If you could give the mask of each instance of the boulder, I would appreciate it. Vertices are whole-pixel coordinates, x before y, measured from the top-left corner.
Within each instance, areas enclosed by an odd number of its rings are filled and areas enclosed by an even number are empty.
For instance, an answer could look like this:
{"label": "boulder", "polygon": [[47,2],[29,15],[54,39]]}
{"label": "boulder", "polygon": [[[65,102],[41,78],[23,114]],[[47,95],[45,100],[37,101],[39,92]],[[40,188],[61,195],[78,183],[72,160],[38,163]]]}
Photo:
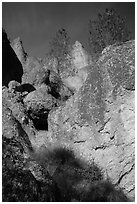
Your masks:
{"label": "boulder", "polygon": [[[27,134],[31,142],[35,137],[35,132],[36,132],[32,121],[27,113],[26,108],[25,108],[23,103],[23,99],[22,95],[18,92],[15,93],[11,92],[5,87],[4,89],[3,87],[2,98],[2,103],[4,108],[6,106],[10,111],[12,115],[19,124],[20,122],[21,127],[25,133],[26,134]],[[6,116],[6,111],[3,107],[3,118],[8,116],[8,113]],[[5,133],[7,128],[8,130],[8,123],[7,123],[7,127],[5,129]],[[8,121],[8,118],[7,118],[7,122]],[[4,127],[6,124],[5,122]]]}
{"label": "boulder", "polygon": [[116,184],[123,189],[125,194],[134,200],[135,192],[135,153],[134,149],[135,145],[134,141],[135,133],[135,120],[134,115],[135,111],[134,74],[134,41],[130,41],[119,45],[110,46],[108,52],[104,51],[101,56],[95,64],[92,64],[86,80],[83,86],[70,98],[66,101],[65,105],[59,107],[58,109],[51,111],[48,118],[49,130],[46,136],[46,144],[49,144],[54,147],[59,146],[63,146],[73,150],[76,156],[90,164],[93,160],[103,169],[105,177],[109,177],[113,184]]}
{"label": "boulder", "polygon": [[57,73],[52,70],[50,70],[49,79],[48,83],[47,83],[50,88],[50,92],[49,93],[54,97],[60,101],[66,101],[73,93],[69,87],[68,88],[64,82],[63,84],[63,81]]}
{"label": "boulder", "polygon": [[44,66],[43,68],[43,64],[42,61],[34,57],[28,57],[26,61],[24,68],[23,66],[24,72],[22,78],[22,84],[24,84],[28,83],[34,86],[34,87],[43,84],[41,83],[45,83],[48,79],[48,75],[49,76],[48,70],[45,70]]}
{"label": "boulder", "polygon": [[12,80],[14,80],[20,83],[21,83],[21,78],[23,74],[23,69],[21,64],[18,58],[15,53],[10,44],[10,41],[8,40],[6,32],[3,29],[2,34],[2,85],[8,86],[8,83]]}
{"label": "boulder", "polygon": [[[47,129],[47,119],[49,111],[54,107],[55,107],[56,101],[56,99],[49,94],[48,95],[48,91],[47,93],[48,87],[45,85],[43,85],[36,90],[28,94],[24,99],[24,103],[27,111],[29,115],[33,120],[35,127],[44,129],[43,128]],[[40,124],[40,128],[39,126]]]}

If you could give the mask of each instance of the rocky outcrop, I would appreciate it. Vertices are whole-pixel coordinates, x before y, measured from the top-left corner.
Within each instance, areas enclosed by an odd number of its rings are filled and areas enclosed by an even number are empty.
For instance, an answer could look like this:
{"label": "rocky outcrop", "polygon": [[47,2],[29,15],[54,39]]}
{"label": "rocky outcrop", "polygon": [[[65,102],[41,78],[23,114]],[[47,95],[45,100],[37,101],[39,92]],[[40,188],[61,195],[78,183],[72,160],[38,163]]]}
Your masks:
{"label": "rocky outcrop", "polygon": [[46,83],[50,88],[50,94],[58,100],[61,101],[66,101],[73,93],[74,92],[70,90],[69,87],[68,87],[64,84],[62,79],[60,77],[55,71],[51,70],[49,70],[49,81],[48,79]]}
{"label": "rocky outcrop", "polygon": [[[10,132],[9,131],[10,135],[6,131],[3,135],[2,142],[3,146],[2,161],[2,179],[3,183],[2,196],[3,202],[36,202],[41,201],[45,202],[54,201],[58,201],[58,199],[60,195],[59,189],[57,187],[55,183],[49,175],[48,172],[44,172],[42,168],[35,162],[33,160],[29,159],[29,152],[33,150],[28,150],[31,148],[30,143],[26,146],[27,143],[23,134],[23,132],[21,132],[21,127],[11,116],[10,120],[13,120],[14,125],[18,128],[14,131],[12,126],[9,127],[15,132],[16,136],[16,137]],[[26,138],[28,139],[27,136],[26,134]]]}
{"label": "rocky outcrop", "polygon": [[77,41],[76,41],[74,45],[72,46],[71,57],[71,62],[72,66],[74,66],[76,70],[80,69],[87,66],[92,63],[91,58],[89,55],[84,49],[81,43]]}
{"label": "rocky outcrop", "polygon": [[[19,97],[12,93],[5,87],[3,90],[3,101],[2,99],[3,104],[2,113],[2,146],[3,144],[2,151],[2,179],[3,183],[2,196],[3,202],[36,202],[40,201],[44,202],[55,201],[61,200],[60,192],[56,184],[52,179],[48,172],[32,159],[31,154],[33,154],[33,140],[35,135],[31,130],[31,122],[27,114],[25,114],[24,108],[22,104],[19,100]],[[33,127],[33,132],[36,129]]]}
{"label": "rocky outcrop", "polygon": [[[89,202],[100,201],[107,202],[134,201],[135,195],[135,143],[134,139],[135,119],[135,82],[134,41],[130,41],[122,44],[110,46],[104,49],[99,59],[93,64],[88,55],[83,49],[80,43],[77,42],[73,47],[72,53],[74,57],[71,61],[71,65],[66,62],[70,67],[59,74],[56,71],[56,64],[53,70],[48,64],[43,66],[43,62],[35,58],[28,57],[24,66],[24,73],[21,84],[14,80],[9,83],[9,88],[3,87],[3,175],[3,201],[66,201]],[[12,193],[7,189],[12,188]]]}
{"label": "rocky outcrop", "polygon": [[24,50],[22,42],[20,38],[19,37],[15,39],[11,42],[11,46],[14,51],[16,54],[18,58],[22,65],[23,67],[25,65],[27,57],[27,54]]}
{"label": "rocky outcrop", "polygon": [[7,86],[10,81],[13,80],[18,81],[16,82],[21,82],[21,78],[23,74],[23,70],[22,66],[15,53],[10,44],[10,41],[8,40],[6,32],[3,29],[2,34],[2,85],[5,86],[3,85]]}
{"label": "rocky outcrop", "polygon": [[43,68],[43,65],[41,61],[34,57],[28,57],[25,64],[23,68],[24,70],[24,72],[22,78],[22,83],[24,84],[28,83],[34,86],[34,87],[43,84],[41,83],[45,83],[48,79],[48,71]]}
{"label": "rocky outcrop", "polygon": [[[35,134],[36,130],[35,129],[32,121],[27,113],[25,106],[24,108],[23,100],[24,96],[21,94],[17,92],[14,93],[10,91],[10,90],[5,87],[2,92],[2,98],[3,106],[7,106],[7,108],[11,111],[12,115],[20,124],[23,130],[28,136],[30,140],[35,138]],[[3,109],[3,113],[5,114],[5,112]],[[8,116],[7,114],[6,118]],[[6,132],[6,127],[5,130]]]}
{"label": "rocky outcrop", "polygon": [[56,101],[55,97],[54,99],[49,93],[48,95],[48,87],[45,85],[43,85],[36,90],[28,94],[24,99],[24,103],[27,111],[29,115],[33,120],[34,124],[37,129],[43,129],[47,130],[48,128],[47,120],[49,111],[54,107],[55,107]]}
{"label": "rocky outcrop", "polygon": [[82,45],[77,40],[74,45],[72,47],[71,55],[70,59],[70,63],[71,71],[69,75],[70,76],[64,77],[62,79],[63,83],[70,89],[74,91],[75,92],[79,90],[83,85],[87,78],[89,69],[90,68],[89,65],[92,64],[92,61],[89,55],[84,49]]}
{"label": "rocky outcrop", "polygon": [[134,176],[135,165],[134,138],[135,134],[134,130],[135,126],[134,121],[134,65],[134,41],[130,41],[118,46],[110,46],[108,50],[103,52],[96,64],[92,65],[86,81],[79,91],[67,101],[65,105],[50,113],[49,120],[49,132],[46,138],[50,137],[49,142],[53,145],[66,146],[71,149],[82,159],[90,163],[93,159],[97,164],[103,168],[104,172],[104,176],[108,176],[112,182],[119,185],[129,197],[134,198],[134,189],[135,191]]}

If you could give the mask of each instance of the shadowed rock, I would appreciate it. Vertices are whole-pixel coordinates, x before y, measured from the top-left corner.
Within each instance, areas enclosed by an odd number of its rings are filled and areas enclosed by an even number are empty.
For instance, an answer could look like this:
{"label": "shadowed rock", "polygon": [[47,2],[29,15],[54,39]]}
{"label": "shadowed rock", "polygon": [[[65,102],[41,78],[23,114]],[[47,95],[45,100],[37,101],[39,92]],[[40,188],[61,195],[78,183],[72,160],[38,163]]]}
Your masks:
{"label": "shadowed rock", "polygon": [[[59,201],[60,199],[60,193],[56,185],[53,181],[52,179],[46,171],[44,172],[39,165],[32,161],[27,162],[27,158],[30,156],[24,154],[24,150],[22,145],[23,144],[18,141],[18,139],[15,140],[14,138],[10,139],[3,137],[3,144],[2,173],[2,183],[3,181],[2,198],[3,202],[48,202]],[[29,168],[29,165],[31,165],[31,168]]]}
{"label": "shadowed rock", "polygon": [[2,85],[8,86],[9,81],[14,80],[18,82],[21,82],[21,78],[23,74],[23,70],[22,66],[15,53],[13,49],[11,48],[9,40],[8,40],[6,32],[3,29],[2,34]]}

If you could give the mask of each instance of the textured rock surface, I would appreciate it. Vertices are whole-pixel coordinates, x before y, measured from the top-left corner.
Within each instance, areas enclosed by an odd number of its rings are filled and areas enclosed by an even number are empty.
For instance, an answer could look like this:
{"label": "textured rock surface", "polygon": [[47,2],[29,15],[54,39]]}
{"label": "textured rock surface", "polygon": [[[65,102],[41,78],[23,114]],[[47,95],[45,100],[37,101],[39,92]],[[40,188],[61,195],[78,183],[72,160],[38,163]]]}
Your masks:
{"label": "textured rock surface", "polygon": [[20,38],[19,37],[15,39],[11,42],[11,46],[16,54],[22,65],[23,67],[25,65],[27,57],[27,54],[24,50],[22,42]]}
{"label": "textured rock surface", "polygon": [[[72,60],[71,66],[59,75],[56,72],[56,66],[52,68],[48,64],[43,66],[43,62],[35,58],[27,58],[24,67],[23,84],[13,81],[9,82],[9,88],[3,87],[3,148],[3,201],[79,201],[88,202],[97,201],[112,202],[129,201],[125,195],[134,200],[135,194],[135,125],[135,90],[134,41],[130,41],[123,44],[115,45],[110,46],[104,49],[98,61],[93,64],[83,49],[80,43],[77,42],[73,47],[72,53],[74,57]],[[12,189],[12,194],[8,189]]]}
{"label": "textured rock surface", "polygon": [[89,55],[84,49],[82,45],[82,44],[77,41],[76,41],[74,45],[73,44],[71,53],[70,62],[70,66],[69,70],[71,70],[70,74],[67,76],[62,78],[63,83],[69,88],[74,91],[78,91],[83,85],[87,78],[90,67],[89,65],[93,63],[92,62],[91,59]]}
{"label": "textured rock surface", "polygon": [[75,91],[75,92],[79,90],[83,85],[87,78],[90,67],[91,66],[87,66],[85,67],[84,67],[80,69],[76,72],[74,76],[70,76],[64,79],[62,79],[63,82],[66,86],[67,87],[71,90]]}
{"label": "textured rock surface", "polygon": [[135,134],[134,130],[135,126],[134,121],[134,50],[134,41],[131,41],[117,47],[113,46],[110,47],[108,52],[103,53],[101,57],[96,64],[92,65],[91,68],[90,73],[85,83],[78,93],[69,99],[64,106],[59,108],[51,113],[49,117],[49,131],[48,135],[50,139],[49,140],[53,145],[66,146],[73,149],[76,155],[80,155],[80,157],[90,163],[92,159],[104,169],[104,173],[110,177],[113,183],[117,184],[122,187],[127,195],[134,198],[135,183],[134,185],[134,155],[134,138]]}
{"label": "textured rock surface", "polygon": [[[35,134],[36,130],[35,129],[32,121],[30,120],[29,115],[28,115],[23,103],[23,98],[21,94],[19,93],[14,93],[10,92],[7,88],[4,88],[2,94],[2,99],[3,107],[5,106],[9,109],[12,114],[13,117],[19,122],[21,126],[23,131],[28,135],[29,139],[33,139],[35,138]],[[6,118],[8,115],[8,114],[6,115],[4,110],[3,108],[3,113],[5,116]],[[3,128],[5,125],[5,121],[3,124]],[[7,122],[8,122],[8,118],[7,117]],[[5,131],[6,133],[6,129],[5,127]],[[8,125],[7,126],[8,128]]]}
{"label": "textured rock surface", "polygon": [[[34,201],[36,202],[41,201],[45,202],[54,201],[58,201],[58,199],[61,199],[59,190],[55,183],[50,176],[46,170],[45,170],[40,166],[33,160],[32,160],[30,156],[33,152],[32,142],[35,137],[28,137],[33,135],[30,131],[30,123],[29,119],[25,113],[23,107],[20,102],[16,100],[18,97],[15,98],[15,95],[11,94],[6,88],[3,91],[2,125],[2,145],[3,143],[2,152],[2,183],[3,181],[2,190],[2,198],[4,202],[30,202]],[[23,123],[22,118],[24,118],[25,125]],[[33,126],[33,131],[35,129]]]}
{"label": "textured rock surface", "polygon": [[42,62],[38,59],[34,57],[28,57],[25,64],[23,68],[24,70],[24,72],[22,78],[22,82],[23,84],[28,83],[34,85],[32,86],[37,86],[43,84],[41,83],[45,83],[48,78],[48,74],[47,70],[44,69],[43,66]]}
{"label": "textured rock surface", "polygon": [[47,129],[47,119],[49,111],[54,107],[55,107],[56,101],[56,99],[49,94],[48,93],[48,87],[45,85],[43,85],[36,90],[30,93],[24,98],[24,102],[26,109],[28,113],[31,117],[33,119],[34,123],[38,125],[40,124],[41,128],[43,125],[43,128]]}
{"label": "textured rock surface", "polygon": [[57,99],[63,101],[67,100],[72,94],[72,91],[65,85],[60,77],[55,71],[51,70],[50,69],[49,76],[49,81],[47,81],[47,85],[50,87],[51,91],[50,90],[51,95],[55,97]]}
{"label": "textured rock surface", "polygon": [[[2,183],[3,181],[2,197],[4,202],[33,202],[44,201],[42,202],[49,201],[58,201],[57,198],[59,198],[59,191],[56,185],[51,178],[48,173],[49,172],[44,173],[42,169],[39,165],[32,161],[27,162],[27,158],[28,156],[24,150],[23,146],[22,141],[19,140],[19,138],[11,138],[3,137],[3,144],[2,173]],[[31,166],[31,168],[28,167]]]}
{"label": "textured rock surface", "polygon": [[16,55],[14,51],[10,45],[10,41],[8,40],[6,32],[3,29],[2,34],[2,85],[3,85],[7,86],[10,81],[12,80],[16,80],[17,82],[21,82],[21,78],[23,74],[23,69],[21,64]]}
{"label": "textured rock surface", "polygon": [[88,54],[84,49],[81,43],[77,41],[76,41],[72,48],[72,52],[71,53],[72,57],[71,62],[73,67],[74,65],[75,69],[80,69],[84,67],[89,65],[90,62],[91,64],[91,60]]}

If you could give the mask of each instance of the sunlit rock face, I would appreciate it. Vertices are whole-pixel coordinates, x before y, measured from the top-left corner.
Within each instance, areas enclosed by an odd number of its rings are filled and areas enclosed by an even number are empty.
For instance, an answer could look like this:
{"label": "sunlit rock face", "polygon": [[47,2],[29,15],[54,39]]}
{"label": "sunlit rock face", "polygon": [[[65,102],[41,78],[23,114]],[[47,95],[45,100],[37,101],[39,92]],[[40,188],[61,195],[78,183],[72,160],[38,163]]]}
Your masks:
{"label": "sunlit rock face", "polygon": [[84,49],[81,43],[77,41],[76,41],[72,48],[72,54],[71,52],[72,58],[72,66],[76,67],[74,68],[76,69],[80,69],[86,66],[88,66],[90,61],[89,61],[90,59],[88,54]]}
{"label": "sunlit rock face", "polygon": [[74,70],[73,77],[70,73],[70,76],[63,79],[64,84],[71,89],[75,91],[78,91],[83,85],[87,78],[90,66],[89,68],[89,66],[92,62],[91,58],[87,52],[85,50],[80,42],[76,41],[74,45],[72,46],[71,57],[71,69]]}
{"label": "sunlit rock face", "polygon": [[[118,46],[110,46],[108,50],[103,52],[101,56],[96,63],[92,65],[85,82],[81,88],[66,102],[65,106],[60,107],[49,115],[49,129],[48,136],[54,147],[56,144],[72,148],[76,155],[90,163],[93,160],[103,168],[104,175],[109,176],[113,183],[118,184],[128,196],[134,198],[135,188],[135,142],[134,144],[135,136],[135,98],[134,83],[135,75],[134,71],[135,63],[134,57],[135,53],[134,46],[134,41],[130,41]],[[79,84],[74,80],[77,86]],[[72,87],[72,80],[70,84]]]}
{"label": "sunlit rock face", "polygon": [[20,38],[21,37],[19,37],[15,39],[11,42],[11,46],[12,48],[16,54],[22,65],[23,66],[24,66],[27,58],[27,54],[24,50],[22,42]]}

